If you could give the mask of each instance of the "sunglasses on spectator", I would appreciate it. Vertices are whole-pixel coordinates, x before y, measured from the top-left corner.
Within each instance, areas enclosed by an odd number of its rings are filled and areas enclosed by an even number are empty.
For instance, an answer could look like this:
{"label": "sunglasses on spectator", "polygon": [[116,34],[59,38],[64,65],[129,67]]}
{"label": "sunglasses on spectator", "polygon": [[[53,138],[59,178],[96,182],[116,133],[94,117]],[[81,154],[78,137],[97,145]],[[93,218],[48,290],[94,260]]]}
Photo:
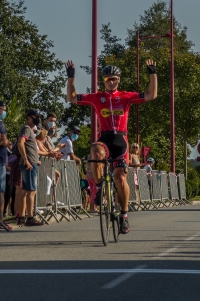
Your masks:
{"label": "sunglasses on spectator", "polygon": [[105,82],[107,82],[111,81],[116,82],[118,79],[118,77],[105,77],[103,78]]}
{"label": "sunglasses on spectator", "polygon": [[139,148],[137,146],[133,146],[132,148]]}

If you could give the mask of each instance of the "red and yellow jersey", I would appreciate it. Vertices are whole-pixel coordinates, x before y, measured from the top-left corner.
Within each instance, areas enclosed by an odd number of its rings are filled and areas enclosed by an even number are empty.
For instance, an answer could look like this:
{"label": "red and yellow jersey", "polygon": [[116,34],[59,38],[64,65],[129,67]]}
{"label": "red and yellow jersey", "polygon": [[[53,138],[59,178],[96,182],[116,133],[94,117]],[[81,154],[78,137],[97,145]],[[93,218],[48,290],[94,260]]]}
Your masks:
{"label": "red and yellow jersey", "polygon": [[114,131],[127,132],[128,113],[129,113],[131,103],[141,103],[145,102],[144,93],[131,92],[121,91],[115,91],[111,92],[101,92],[89,94],[77,94],[77,104],[82,105],[92,105],[95,109],[100,126],[100,132],[105,131]]}

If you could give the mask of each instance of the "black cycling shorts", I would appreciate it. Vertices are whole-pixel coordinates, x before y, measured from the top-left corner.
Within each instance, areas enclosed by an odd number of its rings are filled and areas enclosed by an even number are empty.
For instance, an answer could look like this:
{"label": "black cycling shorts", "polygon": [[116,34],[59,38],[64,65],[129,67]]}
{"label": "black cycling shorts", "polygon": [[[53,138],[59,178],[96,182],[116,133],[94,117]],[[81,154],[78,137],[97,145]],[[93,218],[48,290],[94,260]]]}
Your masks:
{"label": "black cycling shorts", "polygon": [[109,155],[113,158],[115,159],[123,156],[124,157],[126,158],[127,150],[128,148],[127,137],[123,135],[119,134],[114,134],[110,133],[105,135],[100,136],[100,138],[96,141],[104,143],[108,148],[110,153]]}

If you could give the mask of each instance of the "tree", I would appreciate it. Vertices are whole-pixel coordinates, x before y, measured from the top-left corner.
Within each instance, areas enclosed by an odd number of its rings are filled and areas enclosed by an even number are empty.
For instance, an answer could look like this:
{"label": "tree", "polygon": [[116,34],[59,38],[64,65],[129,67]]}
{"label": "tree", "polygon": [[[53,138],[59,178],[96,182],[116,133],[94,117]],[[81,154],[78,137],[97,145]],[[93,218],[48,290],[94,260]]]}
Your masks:
{"label": "tree", "polygon": [[[169,169],[170,163],[170,40],[165,38],[160,39],[149,39],[140,42],[140,92],[148,89],[149,77],[145,65],[145,60],[150,57],[157,61],[159,78],[159,94],[156,100],[140,105],[140,134],[143,145],[150,145],[152,149],[150,155],[155,157],[158,162],[167,162]],[[199,104],[199,67],[200,69],[199,55],[193,52],[191,48],[193,43],[187,39],[187,28],[180,25],[175,19],[174,22],[175,44],[174,52],[175,58],[175,106],[176,160],[176,167],[182,170],[185,165],[188,165],[184,161],[184,146],[188,143],[193,144],[198,134],[199,129],[198,122],[200,117]],[[136,87],[136,33],[139,26],[141,36],[150,36],[154,35],[163,36],[170,31],[170,11],[166,3],[161,0],[151,6],[140,18],[139,24],[135,23],[132,30],[128,30],[128,36],[123,46],[119,42],[120,40],[115,36],[111,36],[110,24],[102,26],[101,35],[105,42],[104,49],[99,57],[99,69],[108,64],[114,64],[118,66],[122,69],[122,76],[120,85],[120,89],[130,91],[134,91]],[[130,110],[128,129],[129,127],[129,142],[134,141],[135,125],[135,106],[133,105]],[[100,85],[100,89],[103,89],[103,85]]]}
{"label": "tree", "polygon": [[[56,113],[60,119],[64,108],[61,101],[65,96],[62,91],[65,86],[65,76],[63,72],[63,62],[55,57],[55,53],[51,52],[53,45],[53,41],[48,41],[46,35],[40,35],[37,26],[26,20],[24,16],[26,9],[24,6],[24,1],[19,1],[19,4],[11,3],[7,0],[0,0],[0,62],[1,67],[0,76],[0,98],[9,101],[14,101],[21,109],[21,113],[25,113],[26,109],[32,107],[36,107],[45,112],[52,111]],[[14,113],[9,110],[7,115]],[[15,128],[20,128],[18,123]],[[51,78],[54,73],[53,80]]]}

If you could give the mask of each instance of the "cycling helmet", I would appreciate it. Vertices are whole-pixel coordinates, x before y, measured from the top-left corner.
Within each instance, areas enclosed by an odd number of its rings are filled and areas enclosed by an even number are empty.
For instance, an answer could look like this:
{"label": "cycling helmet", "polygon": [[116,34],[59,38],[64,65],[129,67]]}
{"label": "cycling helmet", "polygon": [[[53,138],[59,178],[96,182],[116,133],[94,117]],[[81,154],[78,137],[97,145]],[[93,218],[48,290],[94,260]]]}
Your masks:
{"label": "cycling helmet", "polygon": [[106,66],[103,68],[101,74],[102,72],[102,76],[111,76],[109,75],[113,76],[114,75],[119,76],[121,75],[121,71],[119,67],[110,65],[109,65],[107,66]]}
{"label": "cycling helmet", "polygon": [[155,162],[156,161],[152,158],[148,158],[147,161],[148,162],[154,164]]}

